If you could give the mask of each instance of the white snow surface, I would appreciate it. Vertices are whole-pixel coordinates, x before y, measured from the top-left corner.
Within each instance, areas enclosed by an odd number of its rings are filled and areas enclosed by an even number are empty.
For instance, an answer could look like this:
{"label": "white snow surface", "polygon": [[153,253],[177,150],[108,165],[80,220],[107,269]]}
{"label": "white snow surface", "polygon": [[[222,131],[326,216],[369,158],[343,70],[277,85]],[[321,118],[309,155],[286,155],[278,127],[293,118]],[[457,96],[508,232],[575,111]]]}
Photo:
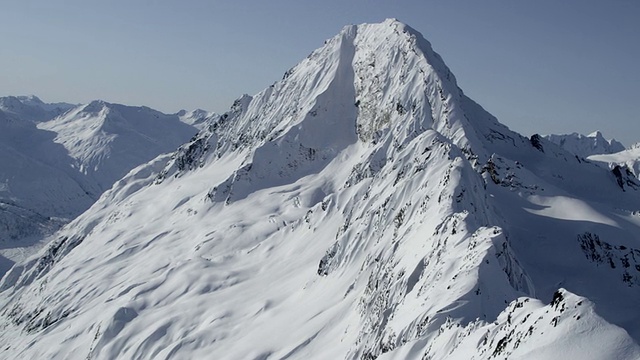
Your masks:
{"label": "white snow surface", "polygon": [[87,105],[75,106],[63,103],[46,104],[34,96],[0,98],[0,205],[0,264],[0,274],[4,274],[10,261],[20,261],[36,250],[43,239],[90,207],[104,191],[133,168],[152,159],[160,154],[171,151],[198,132],[195,128],[181,122],[176,115],[165,115],[145,107],[131,107],[97,101]]}
{"label": "white snow surface", "polygon": [[0,337],[2,358],[75,359],[545,359],[640,359],[640,197],[636,189],[620,187],[611,171],[582,160],[542,137],[525,138],[509,130],[460,91],[450,71],[421,34],[392,18],[382,23],[348,26],[264,91],[238,99],[229,111],[211,122],[172,155],[163,155],[131,171],[104,194],[91,208],[63,228],[40,254],[12,268],[0,282]]}
{"label": "white snow surface", "polygon": [[586,158],[592,155],[601,154],[610,154],[619,152],[625,150],[624,145],[614,139],[606,139],[600,131],[596,131],[588,135],[584,135],[576,133],[559,135],[554,134],[545,136],[546,139],[562,147],[566,150],[582,158]]}
{"label": "white snow surface", "polygon": [[601,164],[608,168],[612,168],[616,166],[624,166],[630,170],[640,180],[640,144],[636,144],[629,149],[611,154],[598,154],[589,156],[587,159]]}
{"label": "white snow surface", "polygon": [[208,123],[219,116],[219,115],[214,112],[212,112],[200,109],[196,109],[190,111],[182,110],[175,114],[178,116],[181,121],[194,127],[200,130],[204,129]]}
{"label": "white snow surface", "polygon": [[193,126],[184,123],[175,115],[167,115],[146,107],[135,107],[109,103],[100,100],[79,106],[63,115],[46,122],[38,124],[38,128],[56,133],[55,142],[62,145],[74,161],[73,167],[87,177],[103,191],[111,187],[114,182],[124,176],[129,170],[162,154],[173,150],[197,132]]}

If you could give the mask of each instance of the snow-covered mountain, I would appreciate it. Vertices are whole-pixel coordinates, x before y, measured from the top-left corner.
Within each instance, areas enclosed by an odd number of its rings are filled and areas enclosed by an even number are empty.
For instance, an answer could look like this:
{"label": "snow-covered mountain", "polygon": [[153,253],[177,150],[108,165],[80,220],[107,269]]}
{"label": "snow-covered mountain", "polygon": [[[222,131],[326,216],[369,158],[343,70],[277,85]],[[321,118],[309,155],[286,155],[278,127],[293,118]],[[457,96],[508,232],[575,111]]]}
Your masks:
{"label": "snow-covered mountain", "polygon": [[559,357],[586,359],[640,359],[640,245],[640,193],[626,183],[620,184],[613,172],[585,161],[538,135],[527,138],[511,131],[461,92],[452,73],[419,33],[394,19],[382,23],[348,26],[264,91],[238,99],[231,108],[171,155],[160,156],[121,179],[87,211],[65,227],[41,254],[15,267],[0,281],[0,335],[4,358],[137,359],[173,358],[272,359],[555,359]]}
{"label": "snow-covered mountain", "polygon": [[608,154],[598,154],[589,156],[588,160],[602,164],[606,167],[613,169],[617,166],[623,168],[625,172],[629,170],[636,178],[640,179],[640,144],[636,144],[628,149],[616,153]]}
{"label": "snow-covered mountain", "polygon": [[588,156],[600,154],[613,154],[625,150],[624,145],[614,139],[606,139],[600,131],[596,131],[588,135],[584,135],[576,133],[559,135],[546,135],[545,138],[550,141],[562,147],[568,151],[582,158],[587,158]]}
{"label": "snow-covered mountain", "polygon": [[626,183],[630,186],[640,186],[636,179],[626,180],[630,177],[640,178],[640,144],[636,144],[627,149],[622,144],[614,139],[609,140],[604,138],[600,130],[586,136],[576,133],[565,135],[546,135],[545,138],[583,159],[587,159],[596,163],[612,171],[616,177],[618,182]]}
{"label": "snow-covered mountain", "polygon": [[215,113],[200,109],[190,111],[184,110],[179,111],[176,115],[178,116],[181,121],[185,123],[195,127],[200,130],[206,127],[208,122],[212,119],[217,118],[219,115]]}
{"label": "snow-covered mountain", "polygon": [[56,116],[60,115],[72,108],[76,106],[76,105],[65,103],[45,103],[37,97],[33,95],[27,96],[14,96],[0,97],[0,110],[6,115],[16,117],[23,120],[35,121],[36,122],[49,120]]}
{"label": "snow-covered mountain", "polygon": [[[145,107],[131,107],[97,101],[87,105],[73,106],[64,103],[46,104],[34,96],[0,98],[0,206],[0,255],[14,261],[24,258],[41,239],[89,208],[105,190],[135,167],[152,159],[160,154],[172,151],[198,131],[192,126],[182,123],[176,115],[165,115]],[[11,262],[6,260],[0,261],[0,273],[4,273]]]}
{"label": "snow-covered mountain", "polygon": [[55,142],[63,145],[74,160],[73,167],[82,174],[90,178],[90,182],[96,184],[100,193],[109,188],[117,180],[121,178],[131,169],[154,158],[160,154],[171,151],[198,132],[194,127],[181,121],[177,115],[167,115],[146,107],[135,107],[109,103],[102,101],[94,101],[86,105],[82,105],[50,121],[38,124],[38,128],[56,133]]}
{"label": "snow-covered mountain", "polygon": [[0,273],[3,274],[13,262],[29,255],[30,251],[25,249],[37,244],[46,234],[50,234],[88,208],[100,194],[96,192],[92,194],[79,177],[74,177],[71,171],[71,161],[65,149],[53,141],[56,134],[36,128],[38,123],[49,120],[58,115],[67,107],[63,105],[57,106],[42,103],[34,97],[2,97],[0,101],[0,236]]}

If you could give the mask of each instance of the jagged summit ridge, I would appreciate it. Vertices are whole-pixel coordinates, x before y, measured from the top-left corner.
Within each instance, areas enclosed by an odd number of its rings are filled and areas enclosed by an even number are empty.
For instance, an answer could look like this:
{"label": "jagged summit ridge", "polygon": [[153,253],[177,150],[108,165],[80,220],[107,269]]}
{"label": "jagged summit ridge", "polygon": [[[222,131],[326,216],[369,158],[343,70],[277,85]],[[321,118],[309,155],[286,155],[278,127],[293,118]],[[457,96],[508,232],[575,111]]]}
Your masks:
{"label": "jagged summit ridge", "polygon": [[[471,149],[471,142],[475,142],[478,154],[486,160],[491,153],[485,154],[483,142],[495,140],[495,134],[512,142],[527,143],[520,136],[511,132],[465,96],[456,84],[455,78],[428,42],[416,31],[394,19],[390,19],[380,24],[351,25],[344,28],[337,36],[326,41],[324,46],[313,52],[299,64],[285,73],[284,78],[253,97],[246,96],[238,100],[229,113],[223,115],[199,136],[196,142],[203,144],[204,137],[211,139],[207,149],[213,149],[216,157],[227,151],[248,148],[280,137],[289,129],[296,128],[298,132],[291,135],[300,139],[302,146],[310,149],[333,148],[327,144],[313,144],[314,139],[332,139],[336,141],[355,128],[357,139],[374,144],[384,137],[391,137],[398,146],[430,128],[441,133],[464,149]],[[330,115],[325,112],[338,109],[347,113]],[[468,121],[471,116],[475,117],[475,126]],[[218,135],[211,138],[213,131]]]}
{"label": "jagged summit ridge", "polygon": [[584,161],[538,135],[528,139],[509,130],[462,93],[446,66],[419,34],[395,20],[349,27],[286,73],[284,78],[255,96],[244,96],[170,156],[159,157],[118,181],[92,208],[63,229],[40,256],[13,268],[0,282],[1,340],[11,345],[8,354],[88,358],[200,358],[212,355],[228,358],[360,358],[557,358],[559,354],[577,358],[638,358],[638,283],[633,257],[638,249],[637,193],[620,189],[607,171]]}

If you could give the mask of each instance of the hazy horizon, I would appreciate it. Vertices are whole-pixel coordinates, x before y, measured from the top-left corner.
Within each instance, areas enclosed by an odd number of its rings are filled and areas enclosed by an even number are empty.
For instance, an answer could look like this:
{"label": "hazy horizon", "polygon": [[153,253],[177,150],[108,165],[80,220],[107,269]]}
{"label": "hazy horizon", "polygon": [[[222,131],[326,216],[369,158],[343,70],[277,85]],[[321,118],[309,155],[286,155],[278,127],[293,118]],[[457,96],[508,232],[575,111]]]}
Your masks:
{"label": "hazy horizon", "polygon": [[219,112],[226,111],[233,101],[243,93],[255,94],[281,78],[282,74],[346,25],[396,18],[421,32],[452,70],[464,92],[511,128],[526,135],[534,133],[590,133],[599,129],[608,138],[615,138],[627,146],[640,141],[639,71],[634,60],[640,57],[639,25],[640,3],[622,0],[609,2],[586,1],[561,4],[549,1],[519,4],[491,0],[481,3],[468,0],[452,3],[405,1],[391,3],[376,1],[301,3],[290,0],[265,3],[252,1],[223,4],[208,1],[145,3],[117,1],[93,4],[75,0],[62,4],[34,1],[6,4],[0,17],[0,27],[5,35],[4,56],[0,57],[0,95],[36,95],[46,102],[85,103],[95,99],[132,105],[144,105],[168,113],[199,108]]}

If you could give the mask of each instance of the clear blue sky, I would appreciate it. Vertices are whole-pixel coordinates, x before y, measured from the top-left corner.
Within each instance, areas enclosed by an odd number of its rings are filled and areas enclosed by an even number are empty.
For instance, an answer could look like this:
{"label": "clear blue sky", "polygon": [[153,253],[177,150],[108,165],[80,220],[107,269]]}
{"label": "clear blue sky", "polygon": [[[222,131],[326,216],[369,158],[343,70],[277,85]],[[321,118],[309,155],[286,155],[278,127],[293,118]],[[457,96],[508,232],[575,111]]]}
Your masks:
{"label": "clear blue sky", "polygon": [[524,134],[577,132],[586,133],[599,129],[629,145],[640,140],[640,0],[511,1],[505,0],[414,0],[348,0],[302,1],[298,0],[206,1],[202,0],[166,1],[134,0],[89,1],[85,0],[49,1],[5,1],[0,12],[0,95],[36,94],[46,101],[86,102],[97,99],[134,105],[145,105],[166,112],[196,108],[223,112],[242,93],[254,94],[282,77],[283,73],[347,24],[381,21],[389,17],[395,17],[422,32],[456,75],[461,88],[509,127]]}

